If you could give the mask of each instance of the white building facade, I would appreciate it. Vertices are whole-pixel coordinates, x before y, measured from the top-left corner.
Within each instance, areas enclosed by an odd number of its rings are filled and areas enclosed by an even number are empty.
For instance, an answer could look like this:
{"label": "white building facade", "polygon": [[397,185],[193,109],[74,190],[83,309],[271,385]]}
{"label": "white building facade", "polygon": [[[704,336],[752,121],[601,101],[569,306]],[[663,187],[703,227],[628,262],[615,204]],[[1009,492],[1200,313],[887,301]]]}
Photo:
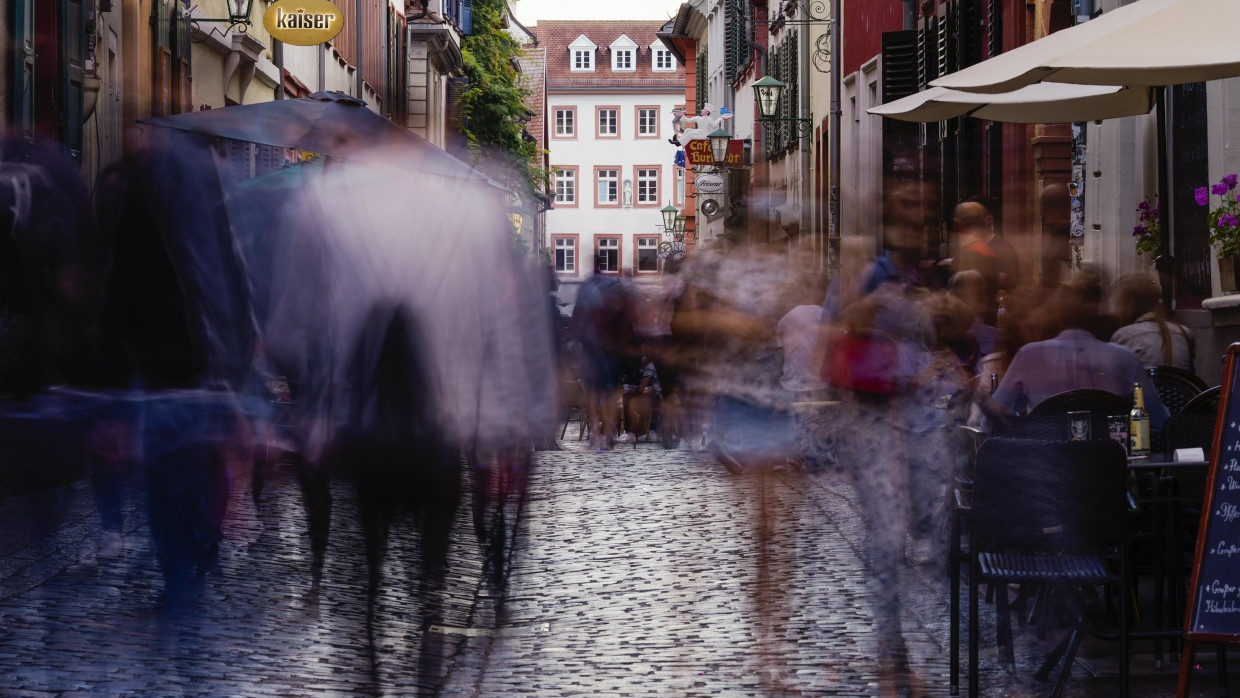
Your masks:
{"label": "white building facade", "polygon": [[595,258],[599,259],[602,273],[629,276],[638,282],[657,279],[663,267],[658,248],[664,240],[660,209],[670,203],[680,208],[684,201],[684,171],[673,163],[677,148],[667,141],[672,137],[673,108],[685,106],[683,68],[656,35],[663,25],[659,22],[611,21],[549,21],[540,23],[534,30],[546,52],[546,113],[552,205],[546,219],[546,241],[561,288],[561,302],[572,302],[576,286],[593,273]]}

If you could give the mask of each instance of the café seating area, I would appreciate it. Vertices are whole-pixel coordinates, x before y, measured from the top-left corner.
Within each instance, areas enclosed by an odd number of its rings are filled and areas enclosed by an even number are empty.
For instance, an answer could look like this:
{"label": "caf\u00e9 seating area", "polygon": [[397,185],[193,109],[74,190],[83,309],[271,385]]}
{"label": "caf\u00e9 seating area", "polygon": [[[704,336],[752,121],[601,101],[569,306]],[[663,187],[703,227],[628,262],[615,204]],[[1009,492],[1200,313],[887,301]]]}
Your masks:
{"label": "caf\u00e9 seating area", "polygon": [[[1128,457],[1125,434],[1109,429],[1132,409],[1131,399],[1096,390],[1073,390],[1042,401],[1027,415],[995,420],[988,433],[963,425],[954,425],[957,471],[949,496],[950,658],[952,696],[959,693],[962,639],[967,637],[967,672],[969,696],[987,694],[979,679],[980,647],[997,647],[999,660],[1013,671],[1013,617],[1041,640],[1054,633],[1058,640],[1035,676],[1049,683],[1048,695],[1062,695],[1084,635],[1116,642],[1122,696],[1128,695],[1129,659],[1136,643],[1161,666],[1167,650],[1173,663],[1183,647],[1183,620],[1221,388],[1207,388],[1196,376],[1169,367],[1154,367],[1149,374],[1171,415],[1145,458]],[[998,636],[985,638],[978,628],[981,599],[993,605]],[[1220,685],[1226,686],[1225,652],[1218,650]],[[1199,457],[1179,449],[1201,448]]]}

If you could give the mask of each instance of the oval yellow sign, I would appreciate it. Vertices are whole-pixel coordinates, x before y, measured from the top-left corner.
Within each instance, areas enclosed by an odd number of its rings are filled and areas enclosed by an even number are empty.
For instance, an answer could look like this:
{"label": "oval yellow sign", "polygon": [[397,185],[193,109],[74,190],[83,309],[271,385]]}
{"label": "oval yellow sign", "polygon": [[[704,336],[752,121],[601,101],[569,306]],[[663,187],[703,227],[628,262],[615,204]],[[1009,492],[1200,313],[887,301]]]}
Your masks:
{"label": "oval yellow sign", "polygon": [[344,16],[336,6],[326,0],[280,0],[268,8],[264,15],[264,26],[272,37],[286,43],[301,46],[310,46],[320,44],[331,40],[343,29]]}

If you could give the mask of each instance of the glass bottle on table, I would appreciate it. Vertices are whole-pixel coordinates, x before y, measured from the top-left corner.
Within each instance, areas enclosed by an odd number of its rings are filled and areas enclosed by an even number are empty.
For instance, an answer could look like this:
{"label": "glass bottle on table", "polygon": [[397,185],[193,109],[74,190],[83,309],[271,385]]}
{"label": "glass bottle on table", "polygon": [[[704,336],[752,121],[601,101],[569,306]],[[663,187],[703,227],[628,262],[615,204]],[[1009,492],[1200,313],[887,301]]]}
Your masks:
{"label": "glass bottle on table", "polygon": [[1133,406],[1129,416],[1129,457],[1136,458],[1143,458],[1150,456],[1150,422],[1148,413],[1145,408],[1143,389],[1139,383],[1135,383],[1133,391]]}

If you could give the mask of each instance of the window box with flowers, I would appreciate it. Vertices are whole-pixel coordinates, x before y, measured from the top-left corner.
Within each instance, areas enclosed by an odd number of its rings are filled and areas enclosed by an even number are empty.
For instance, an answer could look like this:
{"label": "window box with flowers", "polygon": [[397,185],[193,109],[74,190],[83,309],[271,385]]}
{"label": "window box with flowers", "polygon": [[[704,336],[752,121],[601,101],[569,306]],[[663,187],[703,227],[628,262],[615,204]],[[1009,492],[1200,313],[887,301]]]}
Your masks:
{"label": "window box with flowers", "polygon": [[[1207,218],[1210,233],[1209,242],[1216,249],[1218,260],[1220,287],[1224,292],[1236,292],[1240,287],[1240,266],[1237,262],[1237,257],[1240,253],[1240,195],[1236,192],[1238,181],[1237,173],[1225,175],[1219,182],[1208,187],[1200,187],[1194,192],[1197,205],[1209,207]],[[1218,204],[1212,206],[1211,197],[1218,197]]]}

